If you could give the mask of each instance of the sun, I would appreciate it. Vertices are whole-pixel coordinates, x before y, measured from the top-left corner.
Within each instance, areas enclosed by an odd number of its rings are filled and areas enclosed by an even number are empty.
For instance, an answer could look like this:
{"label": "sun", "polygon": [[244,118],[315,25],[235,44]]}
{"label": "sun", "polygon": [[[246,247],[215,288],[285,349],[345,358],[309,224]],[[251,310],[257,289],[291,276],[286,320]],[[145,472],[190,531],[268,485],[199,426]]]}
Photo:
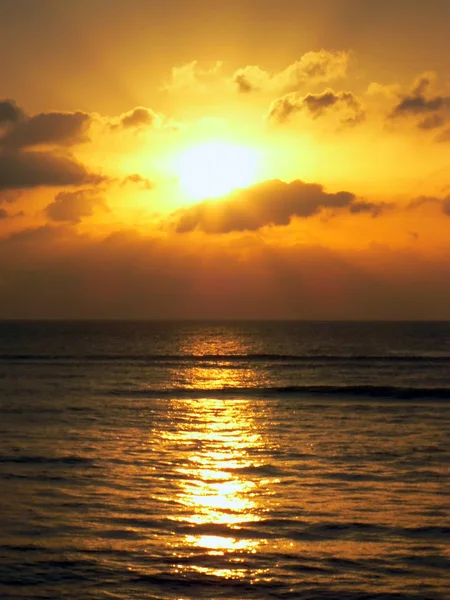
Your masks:
{"label": "sun", "polygon": [[258,153],[246,147],[222,141],[215,141],[201,144],[190,148],[179,156],[176,165],[177,175],[182,188],[190,199],[197,200],[222,196],[237,188],[244,188],[256,182],[258,167]]}

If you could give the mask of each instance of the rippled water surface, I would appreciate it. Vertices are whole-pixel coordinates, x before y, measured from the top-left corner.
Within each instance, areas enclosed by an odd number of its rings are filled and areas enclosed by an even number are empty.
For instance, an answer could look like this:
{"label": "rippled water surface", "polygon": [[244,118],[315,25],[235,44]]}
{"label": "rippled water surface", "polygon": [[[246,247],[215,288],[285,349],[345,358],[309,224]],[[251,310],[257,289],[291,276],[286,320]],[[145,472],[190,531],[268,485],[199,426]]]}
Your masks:
{"label": "rippled water surface", "polygon": [[0,324],[0,598],[65,599],[121,598],[190,599],[203,598],[420,599],[447,600],[449,595],[450,326],[445,324],[76,324],[9,324]]}

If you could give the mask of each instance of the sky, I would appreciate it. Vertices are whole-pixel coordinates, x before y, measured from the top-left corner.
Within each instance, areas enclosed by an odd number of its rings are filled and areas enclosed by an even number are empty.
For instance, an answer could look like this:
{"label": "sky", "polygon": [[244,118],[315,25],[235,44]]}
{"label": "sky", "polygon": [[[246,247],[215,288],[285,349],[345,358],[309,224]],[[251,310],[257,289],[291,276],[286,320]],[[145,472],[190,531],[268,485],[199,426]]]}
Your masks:
{"label": "sky", "polygon": [[214,0],[76,0],[0,0],[0,191],[0,319],[307,319],[332,320],[450,319],[450,54],[448,50],[450,3],[446,0]]}

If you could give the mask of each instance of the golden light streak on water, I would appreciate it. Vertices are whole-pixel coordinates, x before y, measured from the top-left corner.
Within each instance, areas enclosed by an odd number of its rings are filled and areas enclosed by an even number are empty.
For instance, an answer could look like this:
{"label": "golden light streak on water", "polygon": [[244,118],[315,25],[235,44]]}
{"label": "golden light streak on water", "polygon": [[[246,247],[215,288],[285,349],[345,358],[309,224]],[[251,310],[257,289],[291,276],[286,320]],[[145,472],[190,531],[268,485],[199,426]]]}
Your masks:
{"label": "golden light streak on water", "polygon": [[[222,526],[223,535],[204,533],[186,533],[183,544],[187,548],[200,549],[211,556],[245,553],[257,553],[261,540],[249,539],[239,534],[243,526],[260,520],[266,508],[260,502],[258,486],[251,471],[260,465],[258,455],[264,448],[264,437],[258,432],[254,417],[254,405],[246,400],[225,400],[209,399],[185,399],[172,401],[177,415],[184,415],[179,427],[166,436],[166,443],[173,447],[185,448],[185,459],[176,470],[180,474],[177,501],[184,509],[172,518],[176,521],[190,524],[194,528],[200,526]],[[208,573],[221,577],[236,577],[235,570],[215,570],[208,567]]]}

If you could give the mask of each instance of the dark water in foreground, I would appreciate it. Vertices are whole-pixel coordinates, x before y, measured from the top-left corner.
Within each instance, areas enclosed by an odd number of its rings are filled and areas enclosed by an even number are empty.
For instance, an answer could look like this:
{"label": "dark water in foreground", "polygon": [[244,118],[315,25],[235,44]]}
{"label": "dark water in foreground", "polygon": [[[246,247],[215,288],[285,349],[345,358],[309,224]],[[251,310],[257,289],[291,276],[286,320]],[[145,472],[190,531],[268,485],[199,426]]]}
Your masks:
{"label": "dark water in foreground", "polygon": [[0,599],[165,599],[230,598],[447,600],[450,596],[449,516],[450,416],[450,324],[243,323],[239,324],[147,323],[0,323]]}

